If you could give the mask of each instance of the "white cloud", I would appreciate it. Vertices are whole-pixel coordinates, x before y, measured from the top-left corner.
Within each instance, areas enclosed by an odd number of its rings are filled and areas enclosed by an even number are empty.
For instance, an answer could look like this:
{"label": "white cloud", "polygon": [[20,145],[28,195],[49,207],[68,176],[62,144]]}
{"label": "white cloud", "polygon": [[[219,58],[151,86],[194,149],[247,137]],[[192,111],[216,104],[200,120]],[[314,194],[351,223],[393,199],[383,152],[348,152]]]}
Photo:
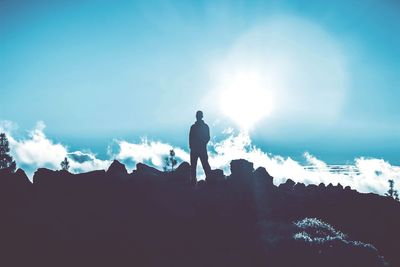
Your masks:
{"label": "white cloud", "polygon": [[[289,178],[297,182],[301,182],[308,184],[331,183],[335,185],[339,183],[344,186],[349,186],[361,192],[372,192],[383,194],[388,190],[388,179],[394,179],[396,184],[400,184],[400,167],[393,166],[383,160],[379,159],[356,158],[353,165],[343,165],[331,166],[307,152],[303,155],[307,165],[305,166],[294,160],[289,157],[283,157],[266,153],[252,144],[250,136],[243,132],[236,134],[230,130],[225,132],[229,134],[219,142],[211,143],[209,147],[209,161],[212,168],[219,168],[224,170],[225,174],[229,174],[229,167],[231,160],[241,158],[246,159],[254,163],[255,168],[262,166],[274,177],[274,183],[278,185]],[[176,151],[176,155],[179,160],[189,161],[189,152],[159,141],[150,141],[147,139],[142,139],[141,143],[130,143],[126,141],[117,141],[120,151],[113,156],[121,161],[130,159],[136,162],[146,162],[154,165],[153,166],[161,168],[163,163],[162,160],[172,148]],[[199,167],[198,172],[200,177],[204,175]]]}
{"label": "white cloud", "polygon": [[129,159],[135,162],[146,162],[154,166],[159,167],[163,167],[163,158],[168,155],[170,150],[174,149],[177,158],[183,161],[189,161],[189,154],[183,150],[179,148],[173,146],[159,141],[150,141],[146,138],[142,138],[141,142],[137,144],[128,142],[123,140],[115,140],[117,147],[117,152],[110,152],[111,156],[118,160],[123,161]]}
{"label": "white cloud", "polygon": [[96,170],[107,169],[111,163],[111,160],[106,160],[98,159],[94,153],[88,152],[75,151],[73,152],[68,153],[68,158],[70,158],[70,171],[74,173],[85,172]]}
{"label": "white cloud", "polygon": [[[209,161],[212,168],[223,169],[228,176],[230,162],[234,159],[244,158],[254,163],[255,168],[262,166],[274,177],[274,183],[277,185],[289,179],[307,184],[331,183],[335,185],[339,183],[344,186],[349,186],[361,192],[373,192],[383,195],[388,189],[388,180],[393,179],[396,185],[400,185],[400,167],[392,165],[383,159],[367,158],[356,158],[352,165],[330,165],[307,152],[304,155],[306,166],[290,158],[269,154],[252,144],[250,136],[246,133],[241,132],[237,134],[230,130],[223,133],[224,137],[219,141],[209,144]],[[52,169],[59,169],[60,163],[67,155],[69,159],[72,172],[84,172],[99,169],[107,169],[113,159],[117,159],[123,162],[129,162],[128,169],[132,169],[136,163],[143,162],[158,168],[163,169],[163,158],[168,155],[170,150],[174,149],[178,161],[189,161],[190,157],[189,152],[185,150],[160,141],[153,141],[143,137],[139,143],[133,143],[123,140],[115,140],[113,147],[109,146],[109,159],[98,159],[94,153],[78,151],[69,151],[68,147],[50,140],[44,133],[45,126],[43,122],[39,122],[33,130],[29,132],[28,137],[18,140],[12,132],[18,127],[10,122],[0,122],[0,131],[7,133],[10,143],[11,152],[18,165],[26,170],[28,175],[32,175],[35,170],[40,167],[46,167]],[[198,172],[200,176],[204,175],[199,167]]]}
{"label": "white cloud", "polygon": [[[68,157],[70,162],[70,171],[75,172],[89,171],[97,169],[104,169],[109,166],[110,161],[97,159],[94,153],[86,153],[78,151],[72,152],[68,152],[68,147],[60,143],[56,143],[47,137],[44,132],[45,126],[44,122],[40,121],[37,123],[33,130],[29,131],[27,138],[18,139],[14,136],[14,132],[17,126],[9,121],[0,123],[0,132],[6,132],[10,144],[11,154],[17,163],[17,166],[22,167],[27,173],[29,177],[32,177],[35,169],[43,167],[55,170],[60,169],[60,162],[66,157]],[[70,155],[86,155],[86,161],[77,161]]]}
{"label": "white cloud", "polygon": [[38,122],[35,128],[29,134],[29,138],[24,140],[18,141],[14,139],[10,139],[10,145],[12,149],[13,153],[15,157],[18,162],[23,162],[28,165],[47,166],[53,168],[58,167],[60,162],[62,161],[67,154],[67,149],[63,145],[54,143],[45,136],[44,131],[45,126],[43,122]]}

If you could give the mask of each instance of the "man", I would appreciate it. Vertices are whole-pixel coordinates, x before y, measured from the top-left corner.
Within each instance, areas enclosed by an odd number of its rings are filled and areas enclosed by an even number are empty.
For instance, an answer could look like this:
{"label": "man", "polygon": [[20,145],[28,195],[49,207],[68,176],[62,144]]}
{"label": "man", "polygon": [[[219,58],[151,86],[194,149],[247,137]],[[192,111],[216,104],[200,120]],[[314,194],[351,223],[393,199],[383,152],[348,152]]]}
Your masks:
{"label": "man", "polygon": [[208,161],[207,148],[207,144],[210,139],[210,134],[209,127],[203,120],[203,111],[197,111],[196,116],[196,122],[191,126],[189,135],[190,157],[191,171],[191,175],[190,179],[192,184],[196,184],[197,180],[196,175],[196,170],[198,158],[199,157],[206,176],[210,173],[211,169]]}

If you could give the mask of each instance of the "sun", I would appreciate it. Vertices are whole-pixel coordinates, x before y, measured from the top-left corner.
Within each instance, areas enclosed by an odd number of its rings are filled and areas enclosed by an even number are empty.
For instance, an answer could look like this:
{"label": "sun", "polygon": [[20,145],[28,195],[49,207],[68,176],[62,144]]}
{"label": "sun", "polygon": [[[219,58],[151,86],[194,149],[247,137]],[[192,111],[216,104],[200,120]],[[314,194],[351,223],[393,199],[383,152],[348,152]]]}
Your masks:
{"label": "sun", "polygon": [[258,122],[265,117],[271,114],[273,109],[272,102],[272,90],[257,70],[242,70],[226,75],[222,80],[220,87],[220,108],[223,113],[237,123],[241,130],[250,130]]}
{"label": "sun", "polygon": [[277,16],[255,25],[236,39],[217,60],[210,65],[210,72],[212,76],[211,92],[212,100],[218,99],[217,103],[210,101],[222,113],[228,117],[243,130],[265,130],[265,124],[261,125],[262,121],[267,119],[270,123],[267,127],[288,127],[292,128],[305,122],[319,127],[333,125],[343,116],[343,109],[349,85],[348,57],[340,40],[319,25],[305,19],[291,16]]}

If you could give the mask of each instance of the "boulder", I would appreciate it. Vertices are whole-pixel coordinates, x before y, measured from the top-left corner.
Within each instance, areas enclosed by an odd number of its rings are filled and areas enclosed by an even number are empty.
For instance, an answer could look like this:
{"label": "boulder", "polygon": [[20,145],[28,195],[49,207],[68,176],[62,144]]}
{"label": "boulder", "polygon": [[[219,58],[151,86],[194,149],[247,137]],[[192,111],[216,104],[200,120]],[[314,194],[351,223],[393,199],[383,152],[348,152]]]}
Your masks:
{"label": "boulder", "polygon": [[298,193],[304,193],[306,189],[306,187],[304,183],[296,183],[294,186],[294,190]]}
{"label": "boulder", "polygon": [[189,184],[190,182],[190,164],[186,162],[182,162],[176,169],[173,173],[174,181],[175,181],[181,184]]}
{"label": "boulder", "polygon": [[279,188],[283,190],[284,191],[289,191],[293,190],[294,186],[295,186],[295,182],[293,180],[289,179],[286,179],[288,180],[284,183],[279,185]]}
{"label": "boulder", "polygon": [[343,190],[343,186],[339,183],[338,184],[336,187],[337,190],[342,191]]}
{"label": "boulder", "polygon": [[15,172],[14,176],[14,180],[15,178],[17,184],[22,185],[30,185],[32,184],[26,174],[24,170],[20,169],[19,169]]}
{"label": "boulder", "polygon": [[205,187],[206,183],[206,181],[204,180],[199,180],[197,183],[197,188],[201,188]]}
{"label": "boulder", "polygon": [[153,167],[151,167],[145,164],[141,163],[137,163],[136,168],[136,172],[134,173],[138,176],[159,176],[163,175],[163,172]]}
{"label": "boulder", "polygon": [[22,169],[18,169],[15,173],[10,168],[0,169],[0,194],[6,197],[6,195],[19,198],[24,197],[23,195],[25,191],[29,189],[29,186],[31,186],[31,183],[24,171]]}
{"label": "boulder", "polygon": [[329,192],[333,192],[335,188],[332,183],[329,183],[326,188]]}
{"label": "boulder", "polygon": [[106,173],[110,176],[115,177],[121,178],[122,177],[126,177],[128,174],[127,170],[124,164],[123,164],[117,160],[114,160],[110,166],[109,167]]}
{"label": "boulder", "polygon": [[223,170],[219,169],[214,169],[216,170],[211,170],[210,174],[207,176],[205,180],[208,185],[213,185],[223,183],[225,180],[225,176],[223,172]]}
{"label": "boulder", "polygon": [[267,171],[264,167],[260,167],[256,169],[253,174],[256,184],[259,185],[264,186],[268,188],[272,188],[273,186],[273,178]]}
{"label": "boulder", "polygon": [[36,170],[33,177],[33,183],[35,184],[39,184],[46,183],[53,180],[58,178],[56,173],[57,172],[46,168],[40,168]]}
{"label": "boulder", "polygon": [[250,177],[252,174],[254,170],[253,163],[248,161],[244,159],[239,159],[237,160],[232,160],[230,164],[230,168],[232,176],[235,177],[239,177],[244,179],[246,177]]}

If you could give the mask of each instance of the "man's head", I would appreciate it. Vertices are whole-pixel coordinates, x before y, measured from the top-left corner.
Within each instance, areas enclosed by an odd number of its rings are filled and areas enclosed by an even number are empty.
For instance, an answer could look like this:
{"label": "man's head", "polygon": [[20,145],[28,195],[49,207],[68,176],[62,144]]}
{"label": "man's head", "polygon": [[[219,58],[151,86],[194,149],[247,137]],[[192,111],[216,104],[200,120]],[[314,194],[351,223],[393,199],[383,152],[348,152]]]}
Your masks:
{"label": "man's head", "polygon": [[202,120],[203,116],[203,112],[201,111],[197,111],[196,114],[196,119],[199,120],[197,121]]}

